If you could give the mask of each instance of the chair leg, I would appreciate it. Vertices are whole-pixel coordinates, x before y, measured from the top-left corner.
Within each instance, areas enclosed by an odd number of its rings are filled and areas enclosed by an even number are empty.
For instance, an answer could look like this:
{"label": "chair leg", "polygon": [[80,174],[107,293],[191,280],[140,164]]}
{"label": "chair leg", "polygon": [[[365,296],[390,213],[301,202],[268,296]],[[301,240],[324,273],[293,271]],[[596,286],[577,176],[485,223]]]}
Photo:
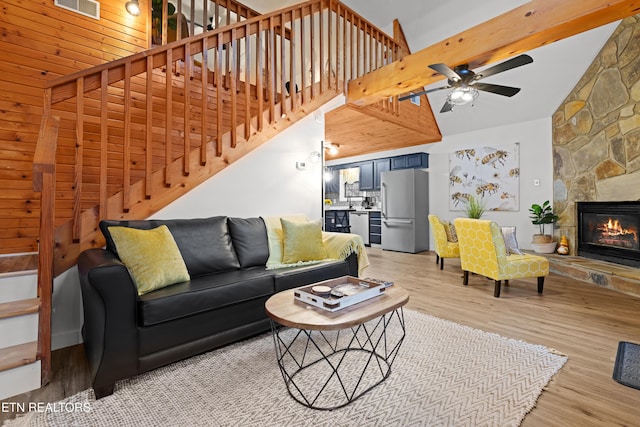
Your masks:
{"label": "chair leg", "polygon": [[445,259],[441,257],[440,260],[440,270],[443,270],[444,260]]}
{"label": "chair leg", "polygon": [[439,255],[437,253],[436,255],[436,264],[438,264],[440,259]]}
{"label": "chair leg", "polygon": [[463,271],[463,285],[468,285],[469,276],[469,272],[467,271]]}
{"label": "chair leg", "polygon": [[538,293],[542,295],[544,283],[544,276],[537,278],[538,282]]}
{"label": "chair leg", "polygon": [[504,283],[505,286],[509,286],[509,280],[505,280]]}
{"label": "chair leg", "polygon": [[500,297],[501,285],[501,281],[499,280],[495,280],[494,297],[496,297],[496,298]]}

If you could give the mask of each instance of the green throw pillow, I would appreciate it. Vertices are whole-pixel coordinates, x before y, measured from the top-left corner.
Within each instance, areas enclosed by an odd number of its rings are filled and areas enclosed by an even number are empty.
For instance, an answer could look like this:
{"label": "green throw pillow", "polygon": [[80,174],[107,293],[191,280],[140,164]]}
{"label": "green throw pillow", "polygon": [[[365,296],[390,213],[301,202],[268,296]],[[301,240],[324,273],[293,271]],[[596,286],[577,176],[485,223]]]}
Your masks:
{"label": "green throw pillow", "polygon": [[165,224],[154,229],[146,230],[117,226],[108,228],[113,240],[120,259],[129,270],[140,295],[174,284],[190,280],[188,271],[178,247],[170,231]]}
{"label": "green throw pillow", "polygon": [[322,238],[321,220],[314,221],[300,222],[290,221],[282,218],[281,223],[283,231],[283,250],[282,263],[289,264],[305,261],[313,261],[326,259],[327,255]]}

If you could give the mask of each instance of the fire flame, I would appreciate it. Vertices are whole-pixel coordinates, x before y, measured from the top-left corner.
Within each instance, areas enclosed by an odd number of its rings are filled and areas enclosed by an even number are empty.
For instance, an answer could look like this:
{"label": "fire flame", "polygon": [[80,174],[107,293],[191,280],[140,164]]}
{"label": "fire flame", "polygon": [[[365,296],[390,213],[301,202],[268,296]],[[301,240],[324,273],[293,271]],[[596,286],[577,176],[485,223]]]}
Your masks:
{"label": "fire flame", "polygon": [[602,224],[598,226],[598,230],[602,232],[604,235],[611,236],[620,236],[632,234],[636,234],[635,229],[627,229],[623,228],[619,221],[616,219],[612,220],[610,217],[607,222]]}

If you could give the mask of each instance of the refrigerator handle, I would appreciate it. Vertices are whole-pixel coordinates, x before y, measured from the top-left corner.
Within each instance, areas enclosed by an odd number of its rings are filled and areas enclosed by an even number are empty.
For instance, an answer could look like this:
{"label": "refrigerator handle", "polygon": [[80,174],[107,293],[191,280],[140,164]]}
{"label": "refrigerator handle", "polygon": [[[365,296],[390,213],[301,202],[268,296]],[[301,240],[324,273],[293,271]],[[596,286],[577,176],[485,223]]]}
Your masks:
{"label": "refrigerator handle", "polygon": [[382,206],[382,215],[385,219],[387,217],[387,213],[386,208],[387,210],[387,206],[386,193],[387,195],[386,188],[386,183],[382,181],[381,186]]}

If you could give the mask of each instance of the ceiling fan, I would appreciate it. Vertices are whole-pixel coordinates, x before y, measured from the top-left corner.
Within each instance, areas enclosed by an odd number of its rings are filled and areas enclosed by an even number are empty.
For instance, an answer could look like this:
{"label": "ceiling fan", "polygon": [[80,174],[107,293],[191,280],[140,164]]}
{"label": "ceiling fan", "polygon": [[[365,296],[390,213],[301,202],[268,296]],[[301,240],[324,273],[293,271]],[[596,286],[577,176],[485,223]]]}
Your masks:
{"label": "ceiling fan", "polygon": [[463,105],[473,101],[479,96],[478,90],[489,92],[504,96],[511,97],[518,93],[522,89],[513,87],[478,82],[481,79],[518,67],[534,62],[529,55],[523,54],[489,68],[479,73],[476,73],[468,68],[468,64],[457,65],[453,70],[445,64],[441,63],[429,65],[430,68],[448,78],[448,85],[441,87],[415,93],[405,96],[399,98],[400,101],[412,98],[421,95],[445,89],[453,88],[440,111],[441,113],[451,111],[455,105]]}

